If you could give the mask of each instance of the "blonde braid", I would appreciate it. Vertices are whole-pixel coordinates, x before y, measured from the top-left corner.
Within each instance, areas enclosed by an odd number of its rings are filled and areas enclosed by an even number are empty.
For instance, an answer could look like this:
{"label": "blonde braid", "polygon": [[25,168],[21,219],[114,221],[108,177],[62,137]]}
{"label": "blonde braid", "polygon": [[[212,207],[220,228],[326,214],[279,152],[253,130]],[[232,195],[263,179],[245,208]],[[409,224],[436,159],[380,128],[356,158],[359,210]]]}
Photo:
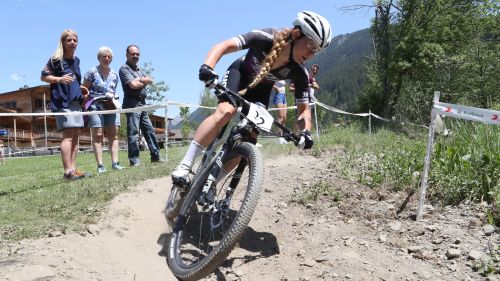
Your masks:
{"label": "blonde braid", "polygon": [[254,87],[261,82],[261,81],[270,71],[273,64],[277,59],[280,55],[282,51],[286,46],[287,40],[290,36],[292,29],[287,28],[280,31],[275,34],[273,40],[273,45],[270,51],[266,56],[262,62],[260,70],[258,74],[254,78],[254,79],[246,89],[239,91],[240,95],[245,95],[248,89]]}

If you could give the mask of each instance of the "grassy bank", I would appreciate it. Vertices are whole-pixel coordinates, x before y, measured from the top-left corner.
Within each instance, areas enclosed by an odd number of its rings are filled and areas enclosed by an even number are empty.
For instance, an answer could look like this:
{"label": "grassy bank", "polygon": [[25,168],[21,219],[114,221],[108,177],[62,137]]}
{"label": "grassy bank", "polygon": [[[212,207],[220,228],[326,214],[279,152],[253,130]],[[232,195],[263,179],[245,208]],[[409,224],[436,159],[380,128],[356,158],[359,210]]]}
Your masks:
{"label": "grassy bank", "polygon": [[[465,200],[489,202],[489,222],[500,224],[500,130],[498,126],[487,125],[465,121],[448,120],[448,124],[451,134],[447,136],[437,136],[433,153],[429,180],[428,199],[434,204],[442,205],[457,204]],[[342,172],[344,176],[374,188],[384,184],[395,190],[418,188],[421,173],[423,168],[427,139],[427,135],[425,130],[418,133],[412,131],[410,138],[406,134],[398,133],[384,129],[379,129],[374,135],[368,135],[356,125],[346,128],[331,128],[328,133],[322,136],[320,142],[314,148],[318,154],[335,145],[340,145],[346,148],[347,153],[336,157],[331,160],[331,165],[336,167]]]}

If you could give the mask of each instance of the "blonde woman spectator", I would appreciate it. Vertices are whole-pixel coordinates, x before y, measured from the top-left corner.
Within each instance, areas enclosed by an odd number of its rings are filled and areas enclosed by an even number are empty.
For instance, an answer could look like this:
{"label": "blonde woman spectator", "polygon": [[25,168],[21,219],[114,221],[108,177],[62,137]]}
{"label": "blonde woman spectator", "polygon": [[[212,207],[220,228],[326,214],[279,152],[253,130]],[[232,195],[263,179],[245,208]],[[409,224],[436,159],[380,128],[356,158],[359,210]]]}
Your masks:
{"label": "blonde woman spectator", "polygon": [[[47,63],[41,73],[41,80],[50,84],[51,97],[50,100],[50,107],[53,112],[81,112],[80,104],[83,99],[83,95],[88,94],[88,90],[84,87],[80,86],[81,80],[81,76],[79,64],[80,62],[79,58],[74,55],[78,44],[78,37],[75,31],[67,29],[61,34],[57,49],[54,54]],[[80,131],[84,124],[83,119],[81,115],[55,115],[56,121],[57,129],[62,131],[61,153],[64,171],[64,178],[68,180],[74,180],[92,176],[90,174],[76,170],[76,159],[78,151],[78,139]]]}

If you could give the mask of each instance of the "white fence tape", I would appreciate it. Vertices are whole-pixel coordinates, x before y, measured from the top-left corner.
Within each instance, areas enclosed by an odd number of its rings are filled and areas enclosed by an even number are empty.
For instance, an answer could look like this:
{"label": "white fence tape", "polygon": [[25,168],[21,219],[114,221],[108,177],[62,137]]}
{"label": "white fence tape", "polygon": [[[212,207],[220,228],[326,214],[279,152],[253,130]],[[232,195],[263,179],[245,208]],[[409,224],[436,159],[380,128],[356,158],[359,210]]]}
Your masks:
{"label": "white fence tape", "polygon": [[[147,105],[139,107],[125,109],[109,110],[98,111],[82,112],[53,112],[23,113],[0,113],[0,117],[5,116],[44,116],[67,115],[91,115],[106,114],[127,113],[145,111],[153,111],[171,105],[182,107],[200,108],[211,109],[215,110],[217,107],[211,107],[195,104],[186,103],[173,101],[169,101],[164,104]],[[316,104],[328,110],[338,113],[342,114],[359,116],[366,117],[370,115],[378,119],[389,122],[391,120],[384,118],[372,113],[352,113],[344,111],[322,103],[318,101],[314,103],[309,104],[312,105]],[[268,111],[274,111],[279,110],[282,108],[269,108]],[[289,106],[291,107],[286,107],[286,109],[296,109],[296,106]]]}

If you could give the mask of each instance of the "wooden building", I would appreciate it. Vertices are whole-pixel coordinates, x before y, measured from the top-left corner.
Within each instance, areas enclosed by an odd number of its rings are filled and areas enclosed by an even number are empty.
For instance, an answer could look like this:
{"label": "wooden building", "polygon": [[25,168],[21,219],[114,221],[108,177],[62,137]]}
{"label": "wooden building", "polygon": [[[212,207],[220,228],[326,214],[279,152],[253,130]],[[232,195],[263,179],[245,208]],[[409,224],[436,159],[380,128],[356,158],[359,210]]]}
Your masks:
{"label": "wooden building", "polygon": [[[23,148],[46,147],[59,146],[62,138],[62,133],[57,131],[55,117],[51,116],[0,116],[0,128],[3,132],[8,131],[8,136],[2,135],[0,137],[5,143],[9,143],[15,148]],[[48,84],[34,87],[26,87],[12,92],[0,93],[0,113],[37,113],[50,112],[49,104],[50,98],[50,88]],[[151,115],[151,120],[155,129],[159,142],[163,145],[165,138],[165,118],[160,116]],[[91,137],[89,129],[82,129],[79,139],[80,145],[87,146],[91,145]],[[126,126],[126,119],[121,117],[122,126]],[[120,141],[126,141],[126,138]]]}

